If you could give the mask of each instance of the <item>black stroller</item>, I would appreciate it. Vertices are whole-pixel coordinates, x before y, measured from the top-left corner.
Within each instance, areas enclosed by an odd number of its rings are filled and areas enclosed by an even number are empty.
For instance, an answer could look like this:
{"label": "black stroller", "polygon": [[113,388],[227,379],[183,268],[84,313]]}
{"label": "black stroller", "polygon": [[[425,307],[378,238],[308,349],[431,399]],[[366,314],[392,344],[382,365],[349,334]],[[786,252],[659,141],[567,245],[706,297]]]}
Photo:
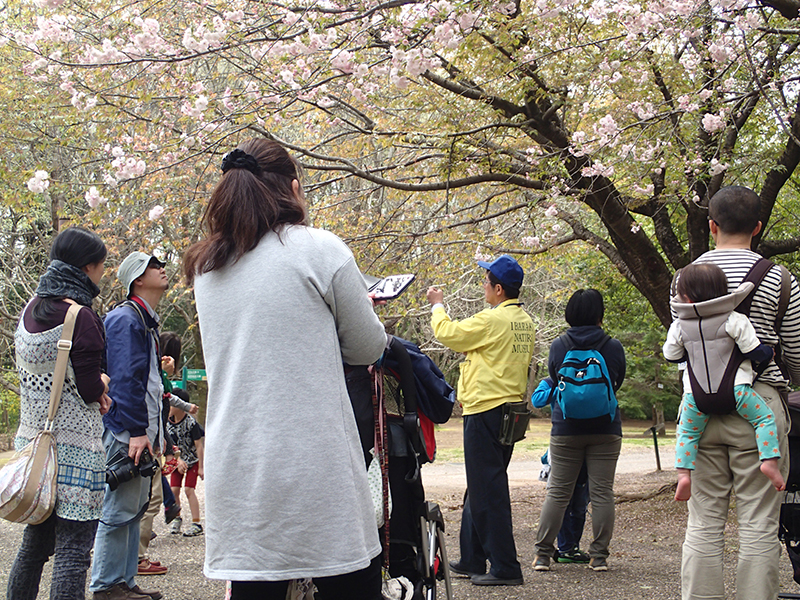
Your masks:
{"label": "black stroller", "polygon": [[[789,393],[789,400],[788,404],[790,417],[789,446],[790,471],[786,484],[786,493],[781,509],[779,524],[779,535],[785,546],[794,570],[793,579],[800,585],[800,392]],[[795,599],[800,599],[800,594],[792,593],[780,593],[778,598]]]}
{"label": "black stroller", "polygon": [[[435,452],[433,424],[418,404],[418,399],[422,394],[429,402],[430,391],[414,369],[409,349],[417,359],[424,356],[415,345],[393,336],[384,358],[384,366],[370,375],[364,367],[346,368],[346,378],[356,417],[367,464],[384,456],[384,491],[389,488],[392,505],[388,526],[381,529],[385,553],[388,546],[388,567],[391,578],[406,578],[414,590],[402,596],[403,600],[437,600],[437,583],[443,580],[446,600],[453,600],[444,535],[444,520],[438,504],[426,501],[421,478],[421,465],[433,460]],[[434,396],[450,393],[451,399],[428,408],[438,422],[446,422],[452,409],[452,390],[441,377],[446,390]],[[373,459],[370,451],[374,445],[377,459]],[[383,513],[388,516],[388,505]]]}

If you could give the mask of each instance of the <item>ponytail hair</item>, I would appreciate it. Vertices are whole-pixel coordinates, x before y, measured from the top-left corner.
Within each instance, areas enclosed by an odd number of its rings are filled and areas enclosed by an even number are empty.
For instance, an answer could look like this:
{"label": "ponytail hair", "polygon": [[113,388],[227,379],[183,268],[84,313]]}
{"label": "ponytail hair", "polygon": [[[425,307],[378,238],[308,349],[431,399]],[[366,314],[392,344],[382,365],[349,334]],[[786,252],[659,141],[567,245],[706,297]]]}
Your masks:
{"label": "ponytail hair", "polygon": [[206,238],[191,246],[186,252],[183,269],[188,285],[192,284],[196,275],[213,271],[235,262],[257,246],[263,236],[272,231],[278,231],[286,224],[308,224],[305,203],[292,188],[292,182],[300,179],[300,165],[279,143],[261,138],[255,138],[242,143],[223,160],[223,173],[211,196],[203,217]]}

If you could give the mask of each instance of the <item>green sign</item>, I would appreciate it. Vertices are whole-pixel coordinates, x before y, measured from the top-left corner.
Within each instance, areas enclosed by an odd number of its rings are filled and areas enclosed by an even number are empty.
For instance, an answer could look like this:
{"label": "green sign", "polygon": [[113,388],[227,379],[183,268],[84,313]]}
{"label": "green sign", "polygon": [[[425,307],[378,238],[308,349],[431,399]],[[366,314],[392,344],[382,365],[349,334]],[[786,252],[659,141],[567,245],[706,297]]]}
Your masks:
{"label": "green sign", "polygon": [[202,369],[186,369],[186,379],[189,381],[204,381],[207,379],[206,374],[206,370]]}
{"label": "green sign", "polygon": [[181,375],[182,375],[181,384],[177,386],[187,390],[187,385],[188,381],[207,381],[206,370],[204,369],[190,369],[183,367]]}

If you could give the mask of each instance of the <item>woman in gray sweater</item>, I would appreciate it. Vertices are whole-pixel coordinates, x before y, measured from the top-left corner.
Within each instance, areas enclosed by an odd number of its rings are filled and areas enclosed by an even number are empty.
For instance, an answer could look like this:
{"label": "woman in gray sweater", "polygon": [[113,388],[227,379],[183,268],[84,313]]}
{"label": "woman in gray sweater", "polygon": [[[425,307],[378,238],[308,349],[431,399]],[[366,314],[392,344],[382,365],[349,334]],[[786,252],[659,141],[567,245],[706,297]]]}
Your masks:
{"label": "woman in gray sweater", "polygon": [[299,165],[279,144],[261,138],[245,142],[223,158],[222,174],[204,215],[207,237],[187,250],[184,267],[188,281],[194,286],[209,387],[206,429],[206,542],[205,573],[209,578],[232,580],[232,600],[255,597],[284,600],[290,579],[313,577],[323,599],[380,600],[380,546],[356,425],[346,388],[342,364],[363,365],[378,361],[386,344],[386,334],[371,305],[363,279],[347,246],[332,233],[308,227],[304,196],[299,181]]}

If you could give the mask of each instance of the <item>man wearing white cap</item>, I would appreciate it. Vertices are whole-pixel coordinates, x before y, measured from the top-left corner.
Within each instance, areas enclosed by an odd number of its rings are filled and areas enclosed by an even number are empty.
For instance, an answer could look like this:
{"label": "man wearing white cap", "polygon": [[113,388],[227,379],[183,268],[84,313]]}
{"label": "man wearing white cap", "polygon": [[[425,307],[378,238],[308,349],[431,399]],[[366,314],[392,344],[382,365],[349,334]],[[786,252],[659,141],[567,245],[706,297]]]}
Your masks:
{"label": "man wearing white cap", "polygon": [[[432,305],[432,326],[436,339],[452,350],[466,354],[466,360],[461,364],[457,395],[463,407],[464,450],[467,481],[467,493],[462,514],[460,537],[460,560],[449,564],[453,572],[470,577],[474,585],[522,585],[523,578],[514,543],[507,469],[514,446],[500,443],[500,433],[504,404],[522,401],[526,388],[534,341],[533,324],[518,299],[524,275],[523,269],[512,257],[504,255],[490,263],[479,261],[478,265],[487,270],[483,285],[486,301],[490,307],[463,321],[452,322],[444,309],[442,291],[433,287],[428,289],[427,298]],[[487,559],[491,565],[487,574]]]}
{"label": "man wearing white cap", "polygon": [[150,494],[151,478],[131,473],[129,465],[125,465],[125,454],[141,468],[164,446],[164,435],[161,415],[163,392],[158,344],[158,317],[153,309],[169,285],[163,265],[156,257],[140,252],[133,252],[123,260],[118,270],[118,277],[126,292],[128,299],[107,314],[105,321],[107,340],[107,372],[112,381],[109,387],[112,407],[104,417],[105,429],[103,439],[109,463],[122,456],[123,468],[119,473],[116,490],[107,485],[102,517],[96,536],[90,589],[95,600],[160,600],[161,592],[141,590],[134,580],[138,570],[139,524]]}

